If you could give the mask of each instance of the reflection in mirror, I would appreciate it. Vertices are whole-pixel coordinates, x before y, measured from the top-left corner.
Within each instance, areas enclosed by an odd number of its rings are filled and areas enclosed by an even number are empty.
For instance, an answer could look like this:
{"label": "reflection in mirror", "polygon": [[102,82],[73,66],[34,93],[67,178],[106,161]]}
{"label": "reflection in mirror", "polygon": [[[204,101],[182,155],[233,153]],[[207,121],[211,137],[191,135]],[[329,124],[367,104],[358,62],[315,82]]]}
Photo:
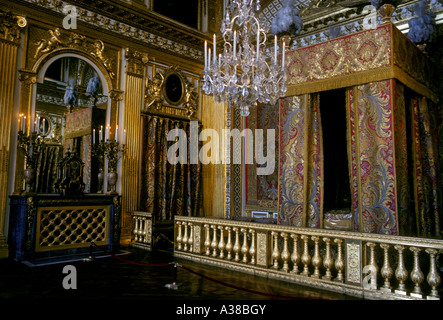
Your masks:
{"label": "reflection in mirror", "polygon": [[100,128],[105,126],[106,117],[107,97],[103,95],[102,83],[94,68],[87,62],[76,57],[62,57],[52,62],[46,70],[43,83],[38,83],[35,105],[35,127],[39,135],[44,140],[44,147],[40,153],[36,166],[36,172],[35,191],[39,193],[59,193],[56,183],[57,165],[68,152],[76,152],[81,158],[84,164],[85,193],[94,193],[99,191],[97,175],[102,169],[97,158],[92,152],[94,138],[92,134]]}

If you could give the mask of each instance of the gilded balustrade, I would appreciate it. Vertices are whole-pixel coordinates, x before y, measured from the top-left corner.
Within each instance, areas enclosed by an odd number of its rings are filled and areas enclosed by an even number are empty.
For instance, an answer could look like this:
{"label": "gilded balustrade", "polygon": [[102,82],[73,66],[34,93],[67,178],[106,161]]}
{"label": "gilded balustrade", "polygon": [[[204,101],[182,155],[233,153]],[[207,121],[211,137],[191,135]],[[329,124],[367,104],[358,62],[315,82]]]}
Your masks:
{"label": "gilded balustrade", "polygon": [[138,247],[145,249],[151,250],[152,246],[152,213],[146,212],[137,211],[132,213],[133,225],[133,232],[134,240],[132,243],[133,246]]}
{"label": "gilded balustrade", "polygon": [[230,269],[320,288],[369,299],[440,299],[439,288],[441,280],[438,262],[443,249],[443,241],[430,239],[369,234],[321,229],[314,229],[210,218],[175,217],[175,245],[174,255],[179,258],[189,259]]}

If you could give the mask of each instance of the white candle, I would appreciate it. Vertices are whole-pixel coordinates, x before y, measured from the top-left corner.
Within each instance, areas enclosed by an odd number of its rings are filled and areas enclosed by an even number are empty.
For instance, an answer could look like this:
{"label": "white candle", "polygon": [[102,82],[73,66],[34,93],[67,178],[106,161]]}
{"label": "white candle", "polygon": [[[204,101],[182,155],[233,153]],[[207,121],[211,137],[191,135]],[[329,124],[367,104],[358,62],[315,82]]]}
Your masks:
{"label": "white candle", "polygon": [[109,140],[110,128],[110,126],[107,126],[106,128],[106,132],[105,136],[106,140]]}
{"label": "white candle", "polygon": [[23,123],[23,131],[25,134],[26,128],[26,116],[24,116]]}
{"label": "white candle", "polygon": [[126,141],[126,129],[124,129],[124,136],[123,143],[127,142]]}
{"label": "white candle", "polygon": [[95,135],[95,129],[93,129],[93,144],[95,144],[95,137],[96,133]]}
{"label": "white candle", "polygon": [[213,60],[215,64],[216,61],[216,34],[214,34],[213,37]]}
{"label": "white candle", "polygon": [[41,119],[39,115],[37,115],[37,132],[39,135],[40,131],[40,119]]}
{"label": "white candle", "polygon": [[275,35],[274,40],[274,62],[276,66],[277,63],[277,35]]}
{"label": "white candle", "polygon": [[208,56],[208,65],[210,69],[211,67],[211,49],[209,49]]}
{"label": "white candle", "polygon": [[45,123],[45,118],[43,118],[43,122],[42,127],[43,131],[42,129],[43,132],[42,132],[44,136],[46,132]]}
{"label": "white candle", "polygon": [[236,57],[236,51],[237,41],[236,37],[237,39],[236,31],[234,31],[234,38],[233,53],[233,58],[235,61]]}
{"label": "white candle", "polygon": [[259,46],[260,48],[259,44],[260,36],[260,31],[258,28],[257,33],[257,62],[259,59]]}
{"label": "white candle", "polygon": [[207,41],[205,41],[204,46],[204,56],[205,70],[207,67]]}
{"label": "white candle", "polygon": [[99,130],[99,143],[101,143],[102,139],[102,130]]}
{"label": "white candle", "polygon": [[116,141],[118,141],[118,125],[116,125],[115,138]]}
{"label": "white candle", "polygon": [[284,71],[285,65],[285,42],[283,41],[282,56],[282,71]]}

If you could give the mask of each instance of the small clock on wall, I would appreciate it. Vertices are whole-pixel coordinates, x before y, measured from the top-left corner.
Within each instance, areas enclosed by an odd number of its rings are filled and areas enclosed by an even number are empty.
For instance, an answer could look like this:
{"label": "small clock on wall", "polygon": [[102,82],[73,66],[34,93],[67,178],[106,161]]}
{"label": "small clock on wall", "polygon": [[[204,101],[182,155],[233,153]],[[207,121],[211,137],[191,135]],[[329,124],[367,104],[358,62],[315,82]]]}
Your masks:
{"label": "small clock on wall", "polygon": [[164,74],[163,91],[163,95],[166,101],[170,104],[175,106],[180,105],[183,101],[185,95],[185,91],[184,80],[181,74],[174,70],[170,70]]}

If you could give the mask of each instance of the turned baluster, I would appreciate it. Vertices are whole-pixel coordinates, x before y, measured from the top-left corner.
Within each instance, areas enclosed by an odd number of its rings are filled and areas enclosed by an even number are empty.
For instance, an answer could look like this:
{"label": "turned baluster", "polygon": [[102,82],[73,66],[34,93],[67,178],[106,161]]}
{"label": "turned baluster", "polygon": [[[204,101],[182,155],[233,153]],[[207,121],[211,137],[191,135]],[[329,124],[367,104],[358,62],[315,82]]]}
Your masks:
{"label": "turned baluster", "polygon": [[224,228],[223,226],[219,226],[218,228],[220,231],[220,240],[218,245],[219,253],[219,258],[223,259],[224,257],[224,251],[225,247],[224,238],[223,230]]}
{"label": "turned baluster", "polygon": [[397,268],[395,272],[396,279],[399,281],[399,285],[397,290],[395,290],[396,293],[406,295],[406,290],[405,283],[404,283],[408,276],[408,273],[405,267],[404,262],[403,252],[405,248],[405,247],[401,245],[397,245],[393,247],[398,251],[398,264]]}
{"label": "turned baluster", "polygon": [[335,267],[337,270],[337,277],[334,279],[337,281],[343,282],[344,278],[343,277],[344,263],[342,250],[342,246],[343,240],[341,239],[334,239],[334,241],[337,245],[337,258],[335,262]]}
{"label": "turned baluster", "polygon": [[255,243],[255,230],[251,229],[249,231],[251,234],[251,246],[249,250],[249,255],[251,256],[251,260],[250,262],[251,264],[255,264],[255,256],[256,252]]}
{"label": "turned baluster", "polygon": [[240,259],[239,254],[240,250],[239,237],[239,229],[236,227],[234,227],[233,230],[235,233],[235,240],[233,249],[235,254],[234,261],[238,262]]}
{"label": "turned baluster", "polygon": [[242,246],[241,251],[243,255],[242,263],[247,263],[248,260],[247,255],[249,250],[248,246],[247,237],[247,229],[245,228],[241,228],[241,232],[243,233],[243,242]]}
{"label": "turned baluster", "polygon": [[379,270],[375,258],[375,248],[376,244],[371,242],[369,242],[366,244],[370,251],[369,254],[369,267],[368,274],[370,275],[371,283],[370,281],[371,289],[377,289],[377,274]]}
{"label": "turned baluster", "polygon": [[209,256],[210,254],[210,231],[209,226],[208,224],[204,224],[205,232],[206,236],[205,237],[204,247],[205,245],[205,254]]}
{"label": "turned baluster", "polygon": [[148,228],[149,230],[148,221],[146,219],[142,218],[143,224],[142,241],[142,242],[146,243],[148,238]]}
{"label": "turned baluster", "polygon": [[314,270],[314,274],[311,275],[311,277],[318,278],[320,277],[319,267],[320,267],[322,261],[321,257],[319,253],[319,239],[321,239],[317,236],[313,236],[311,237],[314,242],[314,255],[312,259],[312,263],[315,269]]}
{"label": "turned baluster", "polygon": [[381,291],[390,292],[391,292],[390,278],[391,278],[393,274],[393,270],[390,265],[389,260],[389,256],[388,252],[390,247],[390,245],[386,244],[380,244],[380,246],[384,251],[384,261],[383,266],[381,270],[381,275],[384,279],[385,280],[382,288],[380,288]]}
{"label": "turned baluster", "polygon": [[297,239],[298,241],[298,235],[294,234],[291,234],[291,238],[293,239],[293,250],[291,256],[291,260],[293,263],[293,268],[291,272],[291,273],[298,274],[299,270],[298,268],[298,264],[300,260],[300,255],[298,252],[298,244]]}
{"label": "turned baluster", "polygon": [[366,244],[368,248],[369,246],[370,252],[370,259],[369,264],[377,273],[379,270],[378,265],[377,265],[375,257],[375,248],[376,244],[371,242],[369,242]]}
{"label": "turned baluster", "polygon": [[278,233],[273,231],[272,230],[271,235],[272,235],[274,240],[272,241],[274,242],[272,255],[273,261],[273,267],[274,269],[278,269],[279,265],[278,264],[278,260],[280,257],[280,252],[278,246]]}
{"label": "turned baluster", "polygon": [[412,292],[411,295],[416,297],[421,298],[423,297],[422,292],[420,285],[423,281],[424,279],[424,275],[420,268],[419,263],[419,253],[422,249],[415,247],[411,247],[408,249],[413,252],[414,260],[413,264],[413,268],[410,275],[411,279],[415,285],[413,290],[413,294]]}
{"label": "turned baluster", "polygon": [[438,291],[438,287],[440,283],[441,279],[437,270],[436,265],[436,259],[437,255],[439,252],[438,250],[429,248],[429,249],[424,250],[430,255],[430,270],[428,275],[427,276],[427,281],[428,283],[431,287],[431,292],[429,297],[428,295],[428,299],[430,298],[434,298],[439,299]]}
{"label": "turned baluster", "polygon": [[217,234],[216,230],[217,226],[211,226],[211,227],[213,230],[213,239],[211,243],[212,252],[212,256],[215,257],[217,256]]}
{"label": "turned baluster", "polygon": [[283,231],[280,235],[282,236],[284,241],[283,246],[283,250],[281,254],[281,257],[283,261],[283,265],[282,269],[287,272],[289,272],[289,266],[288,261],[290,257],[289,251],[288,248],[288,234],[284,232]]}
{"label": "turned baluster", "polygon": [[182,250],[182,233],[181,222],[177,222],[178,231],[178,235],[176,241],[177,239],[177,250]]}
{"label": "turned baluster", "polygon": [[140,218],[136,217],[134,219],[134,229],[133,231],[134,235],[134,239],[136,242],[139,241],[138,231],[139,229],[139,219]]}
{"label": "turned baluster", "polygon": [[228,234],[227,243],[225,248],[227,252],[227,259],[230,260],[232,259],[232,255],[231,254],[232,248],[231,233],[231,227],[225,227],[225,228],[228,232]]}
{"label": "turned baluster", "polygon": [[184,233],[182,241],[183,243],[183,251],[187,251],[188,249],[187,242],[188,244],[188,237],[187,224],[188,223],[184,222],[182,224],[184,227]]}
{"label": "turned baluster", "polygon": [[308,266],[311,261],[311,257],[309,254],[308,247],[308,243],[309,237],[305,235],[302,235],[301,238],[304,242],[304,245],[303,243],[304,248],[303,253],[301,257],[301,261],[304,265],[304,268],[302,273],[301,274],[305,276],[308,276],[309,274]]}
{"label": "turned baluster", "polygon": [[188,223],[190,232],[188,238],[189,251],[192,252],[193,250],[193,227],[192,223],[188,222],[190,223]]}
{"label": "turned baluster", "polygon": [[324,276],[323,275],[323,279],[330,280],[331,280],[332,277],[331,268],[333,265],[333,260],[331,256],[330,239],[331,238],[324,237],[323,240],[325,242],[326,246],[326,251],[323,263],[323,265],[326,269],[326,272]]}

